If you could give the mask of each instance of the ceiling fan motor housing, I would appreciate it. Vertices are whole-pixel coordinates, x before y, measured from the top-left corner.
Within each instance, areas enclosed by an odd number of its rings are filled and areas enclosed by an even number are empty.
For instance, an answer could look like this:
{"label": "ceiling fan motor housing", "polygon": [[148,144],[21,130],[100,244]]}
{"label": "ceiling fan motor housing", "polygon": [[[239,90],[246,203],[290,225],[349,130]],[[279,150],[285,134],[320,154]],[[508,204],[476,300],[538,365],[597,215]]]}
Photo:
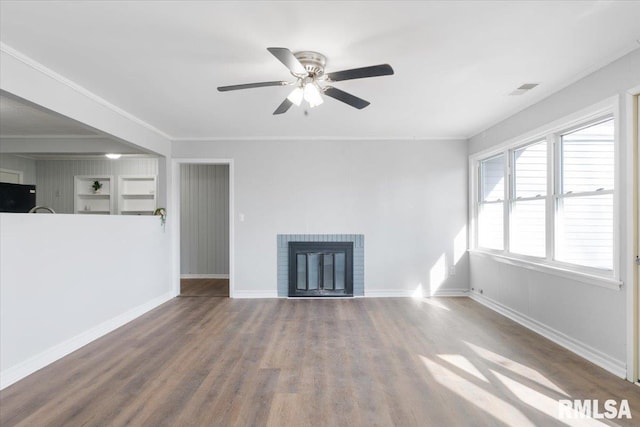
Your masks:
{"label": "ceiling fan motor housing", "polygon": [[310,51],[301,51],[294,53],[295,58],[302,64],[311,77],[316,78],[324,74],[324,70],[326,63],[326,57],[318,52]]}

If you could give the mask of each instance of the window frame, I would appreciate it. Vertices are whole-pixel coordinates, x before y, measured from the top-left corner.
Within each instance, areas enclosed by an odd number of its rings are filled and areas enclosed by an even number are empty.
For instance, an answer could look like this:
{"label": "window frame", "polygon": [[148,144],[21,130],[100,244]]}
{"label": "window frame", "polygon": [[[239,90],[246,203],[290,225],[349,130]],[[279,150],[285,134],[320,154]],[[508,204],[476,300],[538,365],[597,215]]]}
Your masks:
{"label": "window frame", "polygon": [[[557,232],[558,221],[554,221],[553,228],[554,238],[553,245],[553,261],[563,266],[576,266],[587,272],[597,273],[610,271],[612,277],[615,270],[616,257],[616,253],[615,249],[617,244],[615,237],[615,231],[619,222],[619,218],[617,218],[616,199],[616,191],[618,184],[617,178],[619,166],[616,161],[617,157],[617,145],[618,136],[616,130],[616,119],[611,113],[598,118],[590,120],[579,125],[571,127],[555,133],[553,136],[554,145],[553,149],[556,160],[554,164],[556,180],[553,191],[553,199],[552,204],[554,215],[559,211],[558,207],[561,200],[572,198],[578,198],[611,194],[613,197],[613,234],[612,269],[591,268],[583,265],[565,262],[557,259],[557,241],[554,239]],[[562,137],[573,132],[583,129],[608,121],[609,120],[614,120],[614,178],[613,189],[607,189],[577,192],[563,192],[563,172]]]}
{"label": "window frame", "polygon": [[[621,223],[619,200],[621,178],[620,173],[620,118],[618,112],[618,97],[615,96],[588,108],[548,124],[535,130],[469,156],[470,206],[469,212],[470,218],[469,230],[470,252],[491,257],[499,261],[570,278],[584,282],[619,290],[622,284],[619,258],[620,244],[619,227]],[[614,124],[614,190],[594,191],[594,195],[613,194],[613,250],[612,269],[608,270],[564,262],[555,259],[556,245],[556,220],[557,206],[561,181],[559,173],[561,169],[561,136],[596,124],[613,118]],[[545,257],[538,257],[511,252],[510,243],[510,232],[513,202],[536,198],[515,198],[515,182],[514,155],[516,151],[542,141],[546,141],[547,147],[547,190],[544,197],[545,201]],[[479,184],[481,186],[480,167],[481,162],[501,154],[505,156],[505,189],[503,225],[504,246],[502,250],[484,248],[478,245],[478,217],[481,205]]]}
{"label": "window frame", "polygon": [[[508,184],[509,188],[508,197],[508,224],[509,230],[508,253],[514,255],[528,259],[535,260],[543,260],[548,259],[549,253],[547,229],[549,225],[547,220],[549,217],[548,206],[550,202],[549,191],[549,183],[550,179],[549,166],[549,157],[550,145],[547,138],[539,138],[504,150],[509,153],[508,177]],[[511,229],[513,214],[513,208],[516,202],[532,201],[535,200],[544,200],[545,222],[545,254],[542,256],[536,256],[511,251]],[[539,195],[531,197],[522,197],[518,198],[516,195],[516,163],[515,152],[543,142],[546,146],[546,153],[547,157],[546,164],[546,177],[545,175],[546,186],[544,195]]]}
{"label": "window frame", "polygon": [[506,204],[506,197],[508,190],[508,184],[503,176],[503,193],[502,197],[494,200],[484,201],[484,175],[482,165],[482,163],[496,158],[502,156],[503,170],[503,174],[504,176],[507,159],[504,156],[504,152],[499,152],[479,160],[477,165],[478,177],[477,196],[476,200],[477,208],[477,213],[476,222],[479,223],[479,216],[483,205],[490,204],[501,204],[503,209],[503,248],[501,249],[479,246],[480,236],[478,232],[475,240],[476,244],[484,250],[499,253],[503,252],[506,248],[505,244],[504,219],[505,219],[504,212]]}

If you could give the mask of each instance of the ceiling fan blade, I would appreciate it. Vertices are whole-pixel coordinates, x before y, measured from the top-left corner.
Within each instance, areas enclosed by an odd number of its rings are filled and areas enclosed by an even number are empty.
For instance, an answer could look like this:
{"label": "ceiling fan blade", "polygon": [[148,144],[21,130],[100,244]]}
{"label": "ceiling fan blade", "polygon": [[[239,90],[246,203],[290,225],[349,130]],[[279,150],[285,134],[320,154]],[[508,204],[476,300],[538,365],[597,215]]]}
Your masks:
{"label": "ceiling fan blade", "polygon": [[273,113],[273,115],[277,115],[282,114],[288,111],[288,109],[294,104],[287,98],[285,98],[285,99],[278,107]]}
{"label": "ceiling fan blade", "polygon": [[378,65],[347,70],[329,73],[325,76],[331,81],[338,81],[354,79],[373,77],[389,75],[393,75],[394,71],[389,64]]}
{"label": "ceiling fan blade", "polygon": [[334,87],[329,86],[324,89],[324,94],[347,104],[353,107],[358,109],[362,109],[368,106],[371,103]]}
{"label": "ceiling fan blade", "polygon": [[277,58],[281,62],[293,73],[296,75],[306,76],[308,73],[305,68],[288,48],[283,48],[275,47],[271,47],[266,49]]}
{"label": "ceiling fan blade", "polygon": [[218,87],[217,90],[222,92],[227,91],[239,90],[244,89],[263,87],[274,86],[283,86],[288,84],[288,82],[282,81],[272,81],[268,82],[264,82],[244,84],[225,86]]}

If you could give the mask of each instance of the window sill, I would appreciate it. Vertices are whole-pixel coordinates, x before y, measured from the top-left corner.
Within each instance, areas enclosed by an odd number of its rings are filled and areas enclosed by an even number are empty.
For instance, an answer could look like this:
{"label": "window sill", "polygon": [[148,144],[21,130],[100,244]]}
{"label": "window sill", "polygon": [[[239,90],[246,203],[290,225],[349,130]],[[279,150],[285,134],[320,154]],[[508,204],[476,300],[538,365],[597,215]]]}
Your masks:
{"label": "window sill", "polygon": [[499,262],[523,268],[553,275],[613,290],[620,290],[623,284],[622,281],[609,277],[600,276],[583,272],[543,263],[530,261],[501,254],[476,249],[474,250],[468,250],[470,254],[476,256],[490,258]]}

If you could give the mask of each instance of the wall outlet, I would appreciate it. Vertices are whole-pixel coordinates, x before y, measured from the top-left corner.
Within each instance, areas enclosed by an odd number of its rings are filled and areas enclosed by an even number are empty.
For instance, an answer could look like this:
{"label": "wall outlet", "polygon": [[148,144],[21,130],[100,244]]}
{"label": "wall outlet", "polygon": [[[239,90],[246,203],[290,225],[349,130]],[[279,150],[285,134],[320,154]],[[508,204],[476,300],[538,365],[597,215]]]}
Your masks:
{"label": "wall outlet", "polygon": [[449,269],[449,274],[450,276],[454,276],[456,275],[456,271],[455,266],[450,266]]}

